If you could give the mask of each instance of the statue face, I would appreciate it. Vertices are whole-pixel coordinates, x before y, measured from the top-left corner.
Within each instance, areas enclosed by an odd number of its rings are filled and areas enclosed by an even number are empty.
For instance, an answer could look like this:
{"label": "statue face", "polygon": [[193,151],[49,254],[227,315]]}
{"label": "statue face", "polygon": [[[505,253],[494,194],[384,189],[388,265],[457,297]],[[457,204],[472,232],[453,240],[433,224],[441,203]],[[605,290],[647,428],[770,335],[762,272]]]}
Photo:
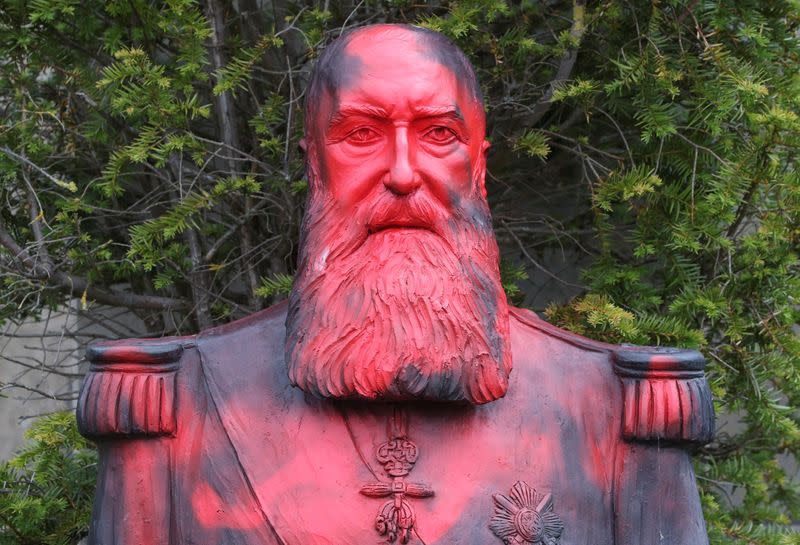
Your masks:
{"label": "statue face", "polygon": [[410,27],[382,25],[358,30],[343,42],[334,43],[319,62],[309,90],[307,120],[309,195],[301,235],[298,269],[287,316],[286,362],[291,383],[314,395],[337,398],[489,402],[505,394],[511,365],[507,305],[498,274],[499,255],[483,186],[485,170],[484,116],[467,61],[454,46],[435,33]]}
{"label": "statue face", "polygon": [[[317,120],[319,157],[327,187],[334,199],[346,209],[377,192],[387,192],[400,200],[417,191],[426,192],[449,214],[457,201],[483,189],[485,170],[484,114],[481,105],[453,72],[425,50],[416,34],[400,27],[374,27],[360,34],[348,44],[344,52],[348,59],[346,65],[351,72],[333,98],[324,101]],[[372,231],[390,226],[424,227],[402,217],[386,219],[389,225],[370,225]]]}

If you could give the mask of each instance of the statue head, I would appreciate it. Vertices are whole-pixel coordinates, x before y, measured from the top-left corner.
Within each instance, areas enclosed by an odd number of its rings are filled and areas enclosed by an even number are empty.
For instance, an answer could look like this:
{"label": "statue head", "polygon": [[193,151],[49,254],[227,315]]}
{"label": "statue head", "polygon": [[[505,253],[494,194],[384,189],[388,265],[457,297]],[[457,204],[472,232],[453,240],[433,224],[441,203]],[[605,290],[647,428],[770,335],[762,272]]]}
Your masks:
{"label": "statue head", "polygon": [[507,305],[499,276],[499,252],[493,235],[485,188],[485,117],[480,90],[470,63],[457,47],[439,33],[407,25],[374,25],[351,32],[330,45],[321,56],[309,83],[306,104],[306,138],[309,193],[302,231],[298,275],[288,304],[286,358],[292,383],[310,393],[324,397],[393,400],[413,399],[485,403],[505,395],[511,364]]}

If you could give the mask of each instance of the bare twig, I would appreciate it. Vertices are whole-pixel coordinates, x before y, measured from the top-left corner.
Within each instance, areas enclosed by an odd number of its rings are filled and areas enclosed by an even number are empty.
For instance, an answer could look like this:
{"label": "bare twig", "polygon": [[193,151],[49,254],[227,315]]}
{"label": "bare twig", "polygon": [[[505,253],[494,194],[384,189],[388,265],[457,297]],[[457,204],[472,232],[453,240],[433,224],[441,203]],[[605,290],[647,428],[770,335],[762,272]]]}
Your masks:
{"label": "bare twig", "polygon": [[[553,105],[552,98],[555,92],[563,82],[569,79],[577,59],[578,49],[577,48],[568,51],[561,59],[557,70],[555,76],[550,83],[549,88],[533,107],[530,115],[524,120],[527,125],[532,126],[539,122],[547,113]],[[580,42],[586,30],[585,19],[585,0],[573,0],[573,22],[570,31],[570,35],[576,42]]]}
{"label": "bare twig", "polygon": [[505,222],[500,222],[506,232],[514,239],[523,255],[526,257],[531,264],[551,278],[565,285],[582,289],[586,289],[584,286],[566,281],[551,272],[531,256],[521,239],[516,234]]}
{"label": "bare twig", "polygon": [[38,280],[50,280],[60,289],[78,297],[85,294],[88,298],[103,304],[136,308],[160,310],[167,310],[184,309],[188,306],[186,301],[167,297],[139,295],[130,293],[110,291],[102,288],[94,287],[84,278],[49,268],[36,262],[25,249],[20,246],[6,230],[4,226],[0,223],[0,244],[10,251],[14,259],[20,262],[28,270],[30,278]]}
{"label": "bare twig", "polygon": [[15,152],[6,146],[0,146],[0,150],[9,157],[20,163],[24,164],[34,170],[59,187],[65,186],[65,182],[59,179],[45,170],[45,169],[37,165],[24,156]]}

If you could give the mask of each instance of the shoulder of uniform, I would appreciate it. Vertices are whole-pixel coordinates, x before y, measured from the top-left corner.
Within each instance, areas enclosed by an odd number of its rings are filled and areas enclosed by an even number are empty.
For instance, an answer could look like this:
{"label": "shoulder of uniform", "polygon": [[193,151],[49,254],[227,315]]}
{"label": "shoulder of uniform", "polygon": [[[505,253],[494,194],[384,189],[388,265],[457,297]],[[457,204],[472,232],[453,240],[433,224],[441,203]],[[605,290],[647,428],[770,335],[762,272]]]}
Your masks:
{"label": "shoulder of uniform", "polygon": [[712,396],[704,372],[706,361],[702,354],[695,350],[660,347],[644,347],[621,345],[612,350],[612,360],[615,373],[620,377],[623,387],[623,439],[630,441],[653,441],[682,444],[704,444],[712,439],[714,431],[714,413]]}
{"label": "shoulder of uniform", "polygon": [[129,339],[117,341],[105,341],[93,343],[87,348],[86,357],[90,364],[79,398],[76,412],[79,431],[85,436],[94,438],[172,435],[176,432],[175,398],[175,381],[181,358],[186,348],[194,347],[194,339],[189,337],[157,339]]}
{"label": "shoulder of uniform", "polygon": [[535,330],[557,341],[571,345],[582,350],[586,350],[594,352],[603,352],[608,353],[618,348],[618,345],[606,343],[585,337],[565,329],[560,328],[539,317],[536,313],[528,309],[514,307],[510,307],[510,315],[523,325],[532,330]]}

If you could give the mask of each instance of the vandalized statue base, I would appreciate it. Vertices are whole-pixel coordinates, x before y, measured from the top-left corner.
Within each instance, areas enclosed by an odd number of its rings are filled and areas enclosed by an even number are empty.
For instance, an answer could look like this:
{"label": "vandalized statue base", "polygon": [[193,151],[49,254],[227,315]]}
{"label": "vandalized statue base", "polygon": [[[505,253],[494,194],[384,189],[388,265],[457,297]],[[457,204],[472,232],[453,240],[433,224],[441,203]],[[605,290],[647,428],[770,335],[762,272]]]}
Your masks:
{"label": "vandalized statue base", "polygon": [[422,544],[700,545],[708,543],[689,453],[691,447],[711,440],[714,414],[701,356],[697,351],[606,345],[554,328],[528,311],[508,307],[500,282],[497,252],[485,191],[485,118],[479,86],[465,55],[438,33],[410,26],[378,25],[353,31],[324,50],[307,90],[306,119],[309,192],[296,281],[290,300],[240,321],[190,337],[97,343],[87,350],[91,365],[77,410],[81,433],[97,441],[100,452],[99,478],[90,537],[91,544],[321,545]]}

